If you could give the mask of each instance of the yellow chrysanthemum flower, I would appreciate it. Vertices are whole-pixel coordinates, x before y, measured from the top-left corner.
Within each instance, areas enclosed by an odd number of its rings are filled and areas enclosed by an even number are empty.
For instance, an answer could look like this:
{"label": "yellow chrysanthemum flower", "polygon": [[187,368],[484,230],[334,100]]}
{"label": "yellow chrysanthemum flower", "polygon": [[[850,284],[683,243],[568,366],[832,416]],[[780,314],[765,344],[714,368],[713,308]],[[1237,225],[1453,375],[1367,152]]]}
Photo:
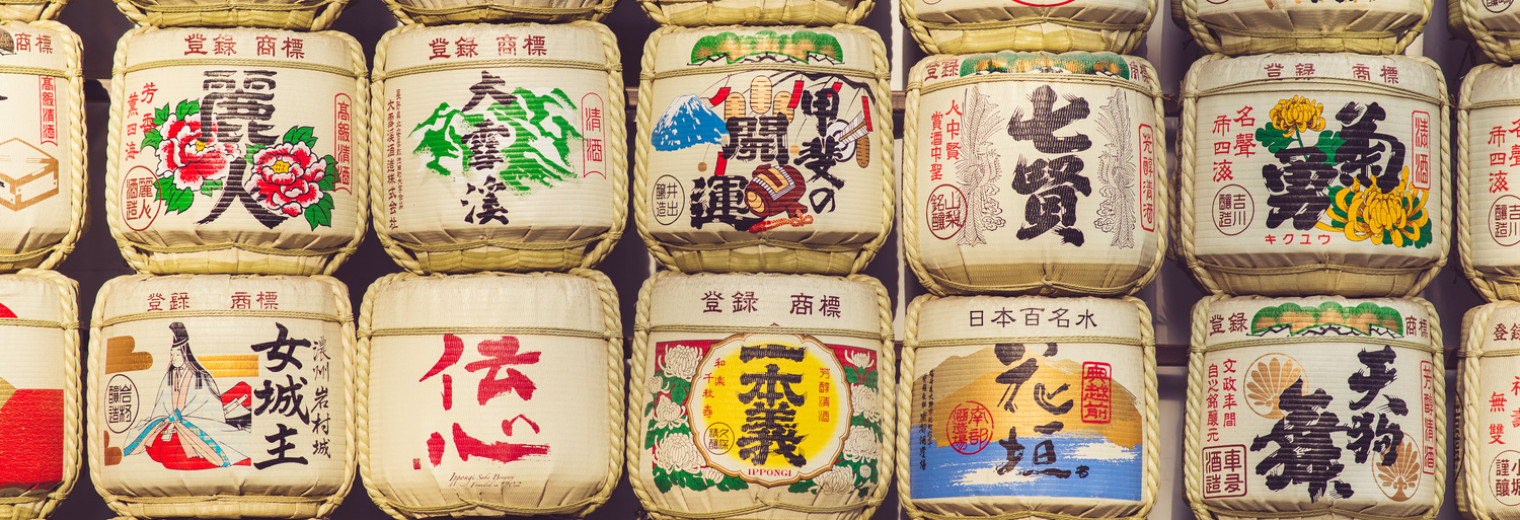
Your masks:
{"label": "yellow chrysanthemum flower", "polygon": [[1280,100],[1269,113],[1275,127],[1282,132],[1284,137],[1292,137],[1294,133],[1309,130],[1322,131],[1325,126],[1325,120],[1323,116],[1323,104],[1302,96],[1295,95],[1291,98]]}

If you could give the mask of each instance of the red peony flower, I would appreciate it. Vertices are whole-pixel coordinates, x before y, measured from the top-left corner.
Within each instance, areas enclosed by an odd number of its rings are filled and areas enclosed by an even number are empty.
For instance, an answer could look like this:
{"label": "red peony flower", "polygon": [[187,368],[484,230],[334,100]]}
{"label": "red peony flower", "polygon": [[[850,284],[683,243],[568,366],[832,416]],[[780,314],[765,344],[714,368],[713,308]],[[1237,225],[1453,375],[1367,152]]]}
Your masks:
{"label": "red peony flower", "polygon": [[256,152],[253,159],[253,171],[244,186],[266,209],[293,217],[301,215],[304,209],[320,201],[324,195],[317,183],[325,177],[327,164],[325,159],[316,155],[305,143],[281,143]]}
{"label": "red peony flower", "polygon": [[172,177],[176,186],[181,189],[198,190],[204,181],[227,177],[229,170],[230,161],[238,155],[236,145],[217,142],[214,135],[202,132],[201,119],[199,113],[180,119],[173,114],[158,129],[162,139],[155,153],[160,160],[160,170],[157,177]]}

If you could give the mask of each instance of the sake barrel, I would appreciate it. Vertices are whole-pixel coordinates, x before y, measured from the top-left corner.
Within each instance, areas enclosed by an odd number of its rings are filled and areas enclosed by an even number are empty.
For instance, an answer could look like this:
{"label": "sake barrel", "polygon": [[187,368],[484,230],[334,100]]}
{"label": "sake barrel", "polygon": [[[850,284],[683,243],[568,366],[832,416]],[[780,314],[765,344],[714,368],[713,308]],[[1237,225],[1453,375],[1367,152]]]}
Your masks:
{"label": "sake barrel", "polygon": [[1520,82],[1520,72],[1508,67],[1486,64],[1476,67],[1464,78],[1460,95],[1458,120],[1456,192],[1458,247],[1463,271],[1482,295],[1490,301],[1520,298],[1520,263],[1513,258],[1520,244],[1520,189],[1510,190],[1509,173],[1520,170],[1520,127],[1515,121],[1520,117],[1515,108],[1520,99],[1508,91]]}
{"label": "sake barrel", "polygon": [[127,32],[117,46],[106,192],[108,222],[126,260],[141,273],[331,274],[353,251],[366,231],[368,194],[365,156],[369,114],[368,86],[362,49],[354,38],[338,32],[308,33],[266,29],[230,28],[141,28]]}
{"label": "sake barrel", "polygon": [[1061,0],[1020,0],[1013,2],[990,0],[899,0],[904,22],[915,39],[929,54],[994,52],[1007,50],[1059,52],[1074,51],[1132,52],[1145,37],[1158,8],[1156,0],[1108,0],[1075,3]]}
{"label": "sake barrel", "polygon": [[855,24],[868,15],[875,4],[874,0],[639,0],[643,8],[655,22],[664,25],[693,26],[712,26],[738,24],[761,26],[790,25],[825,26],[837,24]]}
{"label": "sake barrel", "polygon": [[1520,56],[1520,42],[1516,38],[1520,33],[1520,9],[1511,9],[1513,1],[1497,0],[1474,0],[1470,1],[1452,1],[1448,3],[1448,24],[1453,35],[1476,43],[1478,48],[1491,60],[1497,63],[1507,65],[1515,63],[1515,57]]}
{"label": "sake barrel", "polygon": [[371,211],[376,231],[390,256],[413,272],[470,272],[484,270],[563,270],[597,265],[622,235],[627,215],[626,134],[623,87],[617,43],[610,29],[593,21],[564,24],[405,26],[387,33],[377,48],[373,111],[384,138],[371,141]]}
{"label": "sake barrel", "polygon": [[910,72],[905,133],[903,232],[908,261],[926,288],[935,293],[1011,293],[1120,295],[1138,291],[1154,277],[1166,251],[1168,193],[1159,186],[1165,175],[1164,114],[1155,70],[1145,60],[1108,53],[1002,53],[933,56],[922,61]]}
{"label": "sake barrel", "polygon": [[1340,297],[1280,298],[1215,296],[1206,298],[1194,307],[1187,404],[1184,462],[1188,501],[1201,518],[1274,518],[1308,516],[1331,519],[1367,518],[1434,518],[1445,491],[1445,371],[1439,320],[1433,307],[1421,299],[1351,299]]}
{"label": "sake barrel", "polygon": [[5,338],[6,361],[0,364],[0,461],[0,519],[19,520],[48,517],[72,490],[80,469],[81,444],[80,361],[76,283],[52,271],[27,270],[17,274],[0,275],[0,336]]}
{"label": "sake barrel", "polygon": [[432,517],[527,515],[562,515],[582,517],[609,499],[624,464],[624,408],[622,336],[616,291],[607,277],[593,270],[575,270],[568,274],[389,275],[376,282],[366,295],[360,322],[359,401],[360,472],[376,505],[399,520]]}
{"label": "sake barrel", "polygon": [[718,518],[848,520],[867,519],[888,491],[893,466],[894,362],[889,301],[885,289],[874,278],[768,274],[680,274],[663,271],[644,283],[639,299],[629,402],[629,480],[644,509],[655,519]]}
{"label": "sake barrel", "polygon": [[898,486],[902,503],[913,518],[966,519],[1021,513],[1079,518],[1145,518],[1155,502],[1160,479],[1159,432],[1155,347],[1150,311],[1136,298],[948,297],[920,296],[909,307],[899,398],[909,401],[898,424]]}
{"label": "sake barrel", "polygon": [[159,276],[135,275],[113,278],[103,286],[96,301],[90,332],[88,433],[91,481],[112,511],[127,518],[310,518],[331,516],[354,482],[355,457],[352,402],[355,331],[346,287],[331,277],[192,275]]}
{"label": "sake barrel", "polygon": [[1516,441],[1514,435],[1515,367],[1520,360],[1516,355],[1514,332],[1520,332],[1520,306],[1511,301],[1500,301],[1472,309],[1465,314],[1462,327],[1462,355],[1458,372],[1458,403],[1454,431],[1459,470],[1455,480],[1457,490],[1456,497],[1459,510],[1470,518],[1505,519],[1513,517],[1509,503],[1515,502],[1516,466],[1520,454],[1508,446]]}
{"label": "sake barrel", "polygon": [[1216,55],[1196,62],[1187,75],[1179,162],[1181,249],[1183,260],[1207,289],[1235,294],[1289,295],[1402,296],[1420,292],[1445,262],[1450,241],[1445,232],[1452,218],[1446,170],[1449,154],[1445,79],[1433,62],[1423,58],[1337,54],[1291,54],[1226,58]]}
{"label": "sake barrel", "polygon": [[329,28],[350,0],[114,0],[117,8],[130,20],[139,26],[174,27],[254,27],[311,31],[319,31]]}
{"label": "sake barrel", "polygon": [[638,143],[634,200],[638,230],[658,262],[677,271],[755,271],[840,274],[857,272],[870,262],[891,229],[895,198],[888,68],[884,46],[875,30],[843,25],[830,28],[775,27],[663,28],[653,34],[646,45],[638,109]]}
{"label": "sake barrel", "polygon": [[437,24],[483,22],[527,21],[546,22],[563,22],[582,19],[601,20],[614,9],[617,0],[385,0],[387,6],[403,24]]}
{"label": "sake barrel", "polygon": [[62,261],[73,249],[82,231],[85,208],[86,165],[83,83],[81,72],[80,38],[60,23],[49,21],[30,22],[0,21],[0,87],[16,102],[6,111],[8,124],[0,129],[0,220],[7,224],[0,228],[0,272],[31,267],[52,268]]}
{"label": "sake barrel", "polygon": [[1304,2],[1232,0],[1179,0],[1181,14],[1194,39],[1208,52],[1236,55],[1293,52],[1338,52],[1387,55],[1403,53],[1413,40],[1421,34],[1433,8],[1429,0],[1398,0],[1372,3],[1328,2]]}
{"label": "sake barrel", "polygon": [[32,21],[57,19],[61,9],[67,4],[68,0],[24,0],[17,2],[13,2],[6,5],[0,6],[0,20]]}

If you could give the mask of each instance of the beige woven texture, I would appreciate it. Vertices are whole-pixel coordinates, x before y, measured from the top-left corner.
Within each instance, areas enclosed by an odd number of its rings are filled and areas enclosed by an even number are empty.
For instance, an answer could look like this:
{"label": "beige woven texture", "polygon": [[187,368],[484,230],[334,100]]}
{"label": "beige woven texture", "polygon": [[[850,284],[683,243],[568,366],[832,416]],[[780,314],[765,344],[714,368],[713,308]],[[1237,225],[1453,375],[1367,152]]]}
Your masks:
{"label": "beige woven texture", "polygon": [[140,26],[173,27],[253,27],[307,31],[320,31],[328,29],[341,13],[349,0],[114,0],[117,7],[128,19]]}
{"label": "beige woven texture", "polygon": [[[827,28],[766,28],[735,26],[695,29],[665,26],[651,35],[644,49],[637,117],[637,138],[634,161],[635,177],[634,207],[637,230],[660,265],[679,272],[757,272],[841,274],[857,273],[868,265],[886,239],[894,221],[896,198],[892,154],[889,62],[885,46],[876,31],[853,25],[839,25]],[[713,164],[693,164],[694,153],[687,151],[656,152],[651,141],[656,121],[673,101],[683,95],[711,96],[718,91],[716,84],[725,82],[739,93],[767,74],[796,73],[812,76],[833,75],[843,80],[868,83],[860,98],[868,101],[872,130],[861,138],[869,143],[869,150],[857,149],[857,158],[837,163],[831,172],[846,183],[834,197],[834,211],[817,215],[810,205],[802,216],[782,220],[782,215],[767,216],[764,225],[816,216],[816,223],[796,227],[785,225],[757,233],[740,231],[715,220],[698,229],[689,224],[689,197],[673,197],[671,202],[683,206],[679,216],[664,225],[655,214],[654,183],[667,173],[680,172],[679,187],[689,193],[693,176],[706,176]],[[697,38],[728,33],[747,36],[805,31],[836,38],[846,53],[844,63],[781,61],[718,63],[709,61],[700,67],[683,66]],[[792,122],[788,142],[796,147],[817,134],[811,119],[805,124]],[[747,160],[730,163],[729,175],[749,175],[755,161]],[[848,118],[857,108],[841,106],[837,118]],[[830,84],[822,80],[809,80],[811,89]],[[705,145],[712,148],[711,157],[716,162],[718,144]],[[826,183],[820,178],[807,188]],[[869,164],[857,168],[862,156]],[[866,61],[855,57],[868,53]]]}
{"label": "beige woven texture", "polygon": [[[683,274],[661,271],[645,282],[640,292],[630,375],[627,452],[629,481],[644,510],[656,520],[777,519],[854,520],[869,518],[887,495],[893,472],[892,427],[896,406],[893,386],[895,365],[890,304],[886,289],[874,278],[858,274],[843,278],[812,275],[755,274]],[[679,484],[661,492],[652,470],[681,461],[661,461],[660,445],[679,453],[669,435],[651,448],[645,448],[652,423],[663,421],[663,408],[685,409],[671,403],[665,381],[665,370],[675,362],[656,358],[658,343],[712,341],[714,345],[744,334],[815,338],[820,342],[873,352],[877,375],[874,397],[863,399],[853,388],[846,399],[872,407],[868,411],[852,407],[856,413],[851,419],[876,417],[882,427],[870,467],[875,467],[867,482],[841,485],[828,479],[849,466],[837,466],[811,479],[806,491],[792,492],[786,483],[769,486],[744,478],[745,487],[723,491],[713,484],[698,492]],[[792,293],[838,296],[838,317],[789,314]],[[756,311],[751,313],[702,312],[708,290],[724,294],[750,291]],[[696,468],[686,468],[697,481],[740,480],[732,471],[703,460],[719,454],[693,445]],[[827,463],[863,456],[850,450],[847,438],[843,458],[829,457]],[[692,379],[702,380],[699,363],[690,366]],[[850,439],[867,428],[850,426]],[[816,424],[803,419],[798,425],[809,428]],[[726,311],[731,302],[724,300],[722,308]],[[658,380],[663,388],[650,388]],[[805,379],[806,389],[814,379]],[[697,395],[695,381],[690,391]],[[810,387],[805,393],[816,396]]]}
{"label": "beige woven texture", "polygon": [[[112,81],[111,125],[108,135],[106,203],[108,225],[127,262],[138,272],[161,274],[190,273],[294,274],[299,275],[332,274],[358,247],[368,226],[369,177],[366,173],[369,112],[369,86],[363,49],[354,37],[338,32],[301,33],[266,29],[164,29],[141,27],[127,32],[118,43]],[[263,78],[275,78],[274,109],[265,132],[278,140],[290,129],[305,125],[315,128],[314,156],[336,155],[337,100],[338,96],[350,97],[350,183],[329,194],[334,200],[327,225],[311,225],[305,216],[283,217],[259,203],[227,193],[231,186],[200,193],[189,190],[193,203],[184,213],[173,213],[164,203],[153,217],[128,219],[125,179],[160,179],[155,149],[138,146],[144,132],[128,135],[129,100],[150,83],[159,89],[152,103],[139,103],[138,109],[152,115],[166,103],[175,111],[179,101],[198,101],[204,96],[202,75],[228,66],[235,72],[227,84],[261,95],[272,89]],[[260,37],[281,41],[302,39],[301,56],[282,58],[253,56]],[[210,56],[216,36],[232,37],[239,54],[236,58]],[[204,56],[184,57],[180,50],[192,33],[206,36]],[[216,143],[238,146],[229,159],[236,162],[249,151],[246,129],[234,143]],[[257,220],[250,211],[282,218],[273,228]],[[261,73],[238,78],[238,71],[274,71],[273,77]],[[325,175],[335,177],[340,173],[338,165],[329,163]],[[253,163],[244,167],[245,181],[256,173]],[[132,158],[126,148],[138,148],[138,158]],[[226,202],[225,212],[217,213],[217,202]],[[247,116],[235,120],[236,124],[247,127]],[[144,196],[138,202],[153,204],[155,200]],[[276,47],[271,53],[292,51]],[[164,44],[158,48],[144,41]],[[316,203],[302,212],[314,211]]]}
{"label": "beige woven texture", "polygon": [[1361,3],[1236,0],[1232,3],[1227,0],[1178,0],[1172,4],[1172,14],[1177,23],[1190,31],[1196,41],[1208,52],[1234,55],[1299,52],[1341,52],[1385,55],[1402,53],[1423,31],[1433,7],[1432,0],[1400,0],[1396,2]]}
{"label": "beige woven texture", "polygon": [[1482,0],[1450,0],[1447,5],[1448,25],[1453,35],[1476,43],[1479,50],[1492,61],[1501,65],[1513,65],[1520,53],[1520,10],[1514,9],[1512,2],[1489,2]]}
{"label": "beige woven texture", "polygon": [[618,0],[385,0],[386,5],[403,24],[417,24],[430,25],[454,23],[499,22],[528,21],[557,23],[578,20],[602,21],[613,9]]}
{"label": "beige woven texture", "polygon": [[747,25],[761,26],[784,25],[828,26],[838,24],[854,24],[869,14],[876,0],[637,0],[654,21],[663,25],[694,26]]}
{"label": "beige woven texture", "polygon": [[[1156,375],[1155,340],[1151,313],[1143,301],[1132,297],[1106,300],[1094,298],[1053,299],[1037,297],[1006,298],[982,296],[944,298],[924,294],[908,306],[905,341],[897,393],[897,483],[900,500],[909,516],[917,520],[1017,520],[1022,519],[1067,520],[1102,518],[1142,520],[1148,516],[1157,499],[1161,477],[1159,400]],[[1080,367],[1085,359],[1113,363],[1113,396],[1131,395],[1138,417],[1132,432],[1122,427],[1086,430],[1089,434],[1104,435],[1115,430],[1136,435],[1142,447],[1138,501],[1103,498],[1049,497],[1009,495],[924,499],[913,499],[914,438],[915,405],[924,397],[915,392],[918,378],[928,371],[937,371],[936,380],[945,379],[945,387],[957,389],[953,396],[967,395],[964,388],[1001,373],[1009,367],[985,355],[998,343],[1022,344],[1037,354],[1048,345],[1060,345],[1056,360],[1046,360],[1044,371],[1062,370],[1056,366]],[[1101,329],[1093,330],[1060,327],[1059,322],[1045,321],[1043,326],[988,329],[970,327],[959,313],[994,306],[1001,308],[1087,308],[1099,308]],[[1064,415],[1067,430],[1078,428],[1086,421]],[[993,362],[969,367],[964,361],[975,356]],[[994,419],[993,442],[1001,435],[1004,423]],[[1089,477],[1104,486],[1113,481],[1096,472]],[[917,365],[924,356],[937,364],[928,370]],[[1041,437],[1023,429],[1026,443]],[[1138,388],[1124,388],[1121,382],[1139,380]],[[1048,382],[1075,374],[1062,373]],[[951,400],[950,394],[929,397]],[[933,429],[940,432],[946,427],[936,424]],[[1026,421],[1044,421],[1043,415]],[[1115,420],[1122,418],[1116,407]],[[990,445],[983,450],[1000,450]]]}
{"label": "beige woven texture", "polygon": [[[56,486],[27,490],[11,488],[0,494],[0,520],[29,520],[49,517],[73,489],[79,473],[82,455],[81,432],[81,372],[77,293],[77,283],[53,271],[23,270],[17,274],[0,275],[0,294],[6,295],[5,302],[15,314],[16,318],[0,318],[0,333],[11,340],[9,364],[15,369],[27,370],[28,374],[0,373],[14,379],[5,382],[8,391],[17,386],[28,389],[54,385],[28,385],[15,378],[54,380],[63,397],[61,434],[62,458],[58,462],[63,478]],[[53,356],[62,363],[37,363],[38,358]]]}
{"label": "beige woven texture", "polygon": [[[619,240],[627,223],[627,147],[623,85],[617,41],[608,27],[595,22],[577,21],[559,25],[520,24],[512,25],[465,24],[440,27],[406,26],[388,32],[377,45],[371,109],[378,123],[370,126],[370,202],[374,228],[388,255],[412,273],[447,272],[561,270],[596,267]],[[472,178],[476,171],[461,163],[463,173],[445,177],[427,168],[428,157],[418,153],[422,124],[443,102],[457,104],[470,100],[471,88],[486,72],[507,81],[504,92],[517,88],[562,89],[578,106],[570,117],[581,138],[565,137],[566,165],[573,178],[543,182],[528,180],[522,189],[503,188],[498,197],[508,224],[464,221],[476,209],[459,204],[485,181]],[[479,57],[436,60],[426,53],[435,37],[453,42],[468,38],[481,42]],[[587,129],[586,95],[600,99],[601,131]],[[594,137],[605,143],[601,162],[587,161],[586,142]],[[379,122],[387,112],[387,103],[402,101],[396,126],[389,129]],[[525,46],[531,36],[545,37],[546,55],[533,55]],[[522,44],[503,57],[495,42],[500,38],[511,38]]]}
{"label": "beige woven texture", "polygon": [[[1507,225],[1509,212],[1501,207],[1520,206],[1520,198],[1509,194],[1507,183],[1502,188],[1490,177],[1490,173],[1504,170],[1511,162],[1510,147],[1504,135],[1513,124],[1513,109],[1520,104],[1520,97],[1513,94],[1520,77],[1512,68],[1485,64],[1473,68],[1463,80],[1458,101],[1456,194],[1458,252],[1463,272],[1482,296],[1489,301],[1520,299],[1520,263],[1515,260],[1515,248],[1520,242],[1509,235],[1520,230]],[[1502,154],[1501,164],[1493,165],[1489,154]],[[1499,136],[1490,135],[1494,127],[1502,128]]]}
{"label": "beige woven texture", "polygon": [[[1177,256],[1207,290],[1215,292],[1284,296],[1307,294],[1335,294],[1359,297],[1406,296],[1420,293],[1445,263],[1450,244],[1445,231],[1451,220],[1450,145],[1445,81],[1435,63],[1423,57],[1284,54],[1231,58],[1215,54],[1196,61],[1185,80],[1177,178],[1179,187]],[[1352,239],[1352,226],[1335,229],[1326,210],[1316,227],[1300,231],[1289,218],[1274,228],[1265,225],[1270,209],[1265,203],[1268,194],[1259,171],[1274,156],[1258,145],[1254,157],[1214,156],[1212,131],[1217,117],[1235,118],[1240,106],[1255,106],[1250,115],[1259,127],[1273,120],[1270,111],[1295,96],[1323,104],[1324,132],[1343,124],[1334,118],[1348,100],[1364,105],[1377,102],[1389,113],[1379,130],[1393,134],[1407,146],[1405,169],[1415,175],[1415,137],[1409,117],[1413,111],[1427,112],[1428,124],[1440,129],[1429,133],[1429,189],[1421,213],[1429,222],[1429,232],[1415,233],[1426,245],[1378,243],[1372,238]],[[1232,182],[1253,200],[1254,218],[1230,236],[1212,218],[1217,195]],[[1213,180],[1215,157],[1234,160],[1234,181]],[[1264,235],[1290,233],[1310,242],[1289,250],[1281,242],[1269,247]],[[1384,65],[1406,72],[1397,85],[1387,83],[1378,76]],[[1299,79],[1296,65],[1305,63],[1319,71],[1314,79]],[[1281,77],[1268,77],[1263,68],[1267,62],[1284,64]],[[1352,79],[1356,64],[1367,65],[1371,80]],[[1408,216],[1402,223],[1417,222],[1416,216]],[[1199,107],[1212,102],[1208,112]],[[1414,184],[1406,178],[1401,186]]]}
{"label": "beige woven texture", "polygon": [[[1446,375],[1439,318],[1433,306],[1423,299],[1270,298],[1215,295],[1201,300],[1193,309],[1192,345],[1189,357],[1184,456],[1185,495],[1198,520],[1261,519],[1387,520],[1436,518],[1445,495],[1446,470]],[[1282,391],[1299,382],[1305,396],[1325,392],[1331,401],[1316,411],[1333,413],[1348,423],[1357,412],[1347,405],[1365,395],[1347,387],[1347,377],[1370,369],[1357,359],[1360,352],[1377,352],[1388,348],[1396,358],[1378,366],[1397,371],[1398,377],[1380,390],[1376,401],[1360,411],[1384,414],[1393,423],[1401,423],[1404,434],[1395,463],[1384,467],[1379,450],[1369,448],[1366,463],[1357,463],[1351,450],[1342,450],[1339,461],[1344,467],[1315,500],[1309,500],[1307,486],[1293,485],[1276,492],[1268,490],[1263,477],[1254,473],[1258,463],[1278,449],[1290,449],[1275,441],[1265,441],[1263,450],[1243,452],[1246,485],[1243,494],[1226,497],[1206,497],[1203,449],[1251,446],[1257,433],[1273,431],[1269,421],[1280,420],[1255,409],[1262,406],[1281,414],[1277,399],[1250,399],[1248,391]],[[1244,332],[1222,323],[1227,332],[1214,331],[1210,313],[1224,314],[1289,304],[1318,307],[1329,303],[1341,305],[1348,313],[1355,306],[1370,304],[1398,312],[1397,316],[1420,323],[1418,336],[1386,328],[1389,318],[1323,312],[1317,315],[1285,313],[1275,318],[1249,314]],[[1244,424],[1219,428],[1219,441],[1206,439],[1205,410],[1210,366],[1221,366],[1226,359],[1235,359],[1234,374],[1219,370],[1219,377],[1238,377],[1237,394],[1230,394],[1223,384],[1219,395],[1237,395],[1238,406],[1232,409]],[[1396,415],[1383,404],[1389,396],[1404,399],[1409,411],[1407,416]],[[1296,333],[1330,323],[1344,323],[1339,332],[1300,335]],[[1350,484],[1353,497],[1336,496],[1335,481]],[[1353,327],[1373,332],[1376,336],[1351,331]]]}
{"label": "beige woven texture", "polygon": [[7,174],[0,181],[0,215],[8,224],[0,233],[0,272],[28,268],[53,269],[72,252],[85,227],[87,180],[83,84],[80,38],[64,25],[53,21],[22,22],[7,21],[0,24],[8,32],[34,38],[45,36],[52,40],[52,54],[45,54],[35,45],[16,53],[6,66],[0,67],[0,83],[7,85],[11,97],[33,106],[40,106],[42,97],[39,79],[46,78],[55,81],[56,137],[43,137],[40,115],[29,119],[22,110],[13,115],[16,125],[0,137],[0,149],[16,163],[6,167]]}
{"label": "beige woven texture", "polygon": [[[336,512],[355,479],[356,459],[354,397],[355,324],[346,286],[332,277],[184,275],[167,276],[131,275],[108,280],[98,295],[92,318],[89,349],[87,415],[90,478],[107,506],[124,518],[325,518]],[[314,386],[329,386],[329,458],[314,452],[315,432],[299,419],[273,411],[252,418],[252,431],[244,432],[249,440],[257,438],[258,446],[245,455],[260,462],[270,458],[264,437],[277,432],[276,423],[294,423],[293,446],[285,455],[307,457],[308,464],[275,464],[262,469],[251,466],[231,466],[190,471],[166,469],[143,453],[127,453],[121,436],[107,419],[104,401],[108,378],[125,373],[143,378],[136,384],[141,400],[133,425],[149,420],[159,380],[170,362],[171,323],[182,323],[199,364],[217,359],[221,370],[242,370],[242,375],[213,375],[226,393],[235,376],[254,387],[261,376],[275,381],[278,375],[298,375]],[[287,339],[309,339],[311,348],[283,347],[305,361],[301,369],[292,363],[277,372],[271,368],[278,364],[250,346],[276,338],[276,324],[286,326]],[[228,305],[239,292],[253,296],[267,290],[278,294],[277,310],[252,301],[252,309],[231,310]],[[315,373],[311,349],[321,346],[330,358],[327,379]],[[167,296],[161,311],[144,306],[155,293]],[[168,295],[185,294],[187,309],[174,309]],[[246,375],[250,363],[260,376]],[[121,449],[108,457],[106,447]]]}
{"label": "beige woven texture", "polygon": [[[564,515],[583,517],[607,501],[618,481],[624,464],[624,390],[622,335],[616,291],[608,277],[594,270],[576,269],[568,273],[440,275],[421,276],[401,272],[379,279],[366,293],[359,320],[358,434],[360,472],[371,499],[385,512],[399,520],[430,517]],[[522,343],[521,354],[543,356],[540,362],[517,367],[535,382],[534,399],[526,402],[504,395],[492,399],[495,408],[474,406],[469,397],[454,399],[455,416],[439,411],[437,377],[409,385],[397,381],[413,380],[434,362],[433,353],[442,351],[442,334],[465,335],[466,360],[476,359],[476,339],[511,336]],[[481,481],[488,474],[500,480],[499,463],[488,458],[462,464],[453,460],[456,448],[446,447],[445,464],[418,476],[412,461],[428,457],[426,436],[434,430],[446,432],[448,422],[468,420],[458,412],[483,415],[494,427],[478,424],[468,429],[493,439],[504,418],[517,413],[536,423],[532,433],[519,425],[510,441],[546,446],[549,454],[515,462],[509,480]],[[453,307],[459,301],[499,302],[489,306]],[[468,396],[466,377],[457,381],[455,396]],[[410,369],[404,378],[395,371],[401,365]],[[378,365],[389,377],[374,376]],[[589,405],[603,396],[604,406]]]}
{"label": "beige woven texture", "polygon": [[[925,59],[911,70],[907,95],[904,135],[902,236],[908,263],[923,285],[934,294],[1014,294],[1114,296],[1132,294],[1150,283],[1162,264],[1169,235],[1170,191],[1164,185],[1166,173],[1164,113],[1157,72],[1143,59],[1107,54],[1039,54],[936,56]],[[1087,135],[1093,146],[1076,154],[1083,160],[1093,193],[1078,202],[1076,227],[1085,231],[1085,243],[1078,248],[1052,230],[1029,241],[1015,238],[1025,221],[1025,205],[1035,199],[1005,188],[1017,165],[1028,159],[1057,157],[1027,149],[1028,143],[1012,139],[1002,123],[990,122],[984,144],[973,144],[974,113],[997,111],[982,121],[1031,110],[1029,100],[1041,87],[1065,95],[1083,95],[1091,114],[1065,128]],[[1089,67],[1090,60],[1113,66],[1115,60],[1123,60],[1132,76],[1039,72],[1002,72],[936,80],[927,78],[926,67],[949,63],[958,72],[965,63],[1006,62],[1006,67]],[[931,109],[947,107],[954,100],[966,114],[944,117],[961,125],[961,160],[945,159],[941,181],[933,181],[930,151]],[[952,190],[965,198],[961,229],[941,235],[927,215],[935,190]],[[1152,153],[1145,157],[1135,129],[1143,125],[1152,128]],[[1144,229],[1146,205],[1150,203],[1152,230]],[[1112,219],[1111,230],[1102,230],[1095,222]],[[1149,177],[1138,166],[1148,159],[1152,165]],[[998,190],[995,195],[982,195],[990,184]],[[1149,183],[1152,200],[1144,200],[1145,184]],[[985,210],[989,203],[1000,208],[1001,214]],[[1132,220],[1127,226],[1118,215],[1127,213]],[[1116,215],[1102,217],[1105,205]],[[1129,159],[1107,159],[1127,152]],[[972,108],[973,96],[985,99]],[[1121,185],[1126,174],[1133,186]],[[926,97],[937,104],[924,107]],[[1001,226],[987,223],[1001,219]]]}
{"label": "beige woven texture", "polygon": [[[1498,464],[1502,461],[1514,464],[1514,452],[1507,449],[1505,440],[1514,439],[1509,405],[1503,397],[1510,397],[1520,349],[1515,346],[1516,339],[1508,334],[1520,314],[1520,303],[1502,301],[1470,309],[1464,316],[1462,326],[1461,359],[1458,368],[1458,406],[1455,435],[1458,460],[1455,497],[1460,511],[1465,517],[1477,520],[1500,520],[1514,517],[1515,498],[1507,491],[1514,474],[1499,472]],[[1488,425],[1500,424],[1498,433]],[[1501,484],[1506,492],[1499,494]]]}
{"label": "beige woven texture", "polygon": [[1158,0],[1118,0],[1072,3],[1055,0],[1042,5],[1038,2],[1003,2],[991,0],[899,0],[904,23],[922,48],[930,54],[957,54],[1008,50],[1057,52],[1078,51],[1133,52],[1145,37],[1158,9]]}
{"label": "beige woven texture", "polygon": [[57,18],[62,8],[66,5],[68,0],[0,0],[0,19],[7,20],[27,21],[50,20]]}

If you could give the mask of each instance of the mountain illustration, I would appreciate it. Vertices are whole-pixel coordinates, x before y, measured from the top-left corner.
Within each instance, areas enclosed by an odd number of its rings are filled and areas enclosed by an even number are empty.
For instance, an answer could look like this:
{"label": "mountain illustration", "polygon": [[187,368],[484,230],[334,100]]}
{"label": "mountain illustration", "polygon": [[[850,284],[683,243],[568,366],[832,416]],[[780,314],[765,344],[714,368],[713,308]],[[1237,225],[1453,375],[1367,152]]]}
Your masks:
{"label": "mountain illustration", "polygon": [[708,105],[703,99],[695,95],[684,95],[674,100],[654,128],[652,138],[655,149],[661,151],[674,151],[705,143],[719,144],[727,133],[726,124]]}

